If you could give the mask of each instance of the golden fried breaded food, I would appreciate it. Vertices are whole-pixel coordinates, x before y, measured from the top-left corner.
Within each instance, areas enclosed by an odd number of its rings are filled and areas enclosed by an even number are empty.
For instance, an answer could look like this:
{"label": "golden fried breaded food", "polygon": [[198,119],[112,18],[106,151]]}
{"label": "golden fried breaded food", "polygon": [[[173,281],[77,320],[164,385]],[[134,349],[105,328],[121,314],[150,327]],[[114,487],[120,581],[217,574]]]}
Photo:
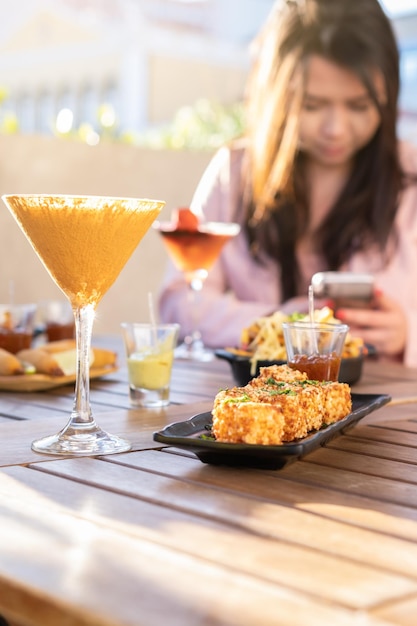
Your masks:
{"label": "golden fried breaded food", "polygon": [[226,390],[218,394],[213,412],[213,426],[212,431],[218,441],[235,443],[258,444],[271,445],[282,441],[284,430],[285,419],[280,406],[271,404],[251,401],[245,393],[240,397]]}
{"label": "golden fried breaded food", "polygon": [[350,387],[345,383],[308,381],[305,373],[292,370],[286,365],[261,368],[260,376],[253,379],[244,387],[236,387],[219,392],[215,399],[212,414],[213,418],[212,431],[217,441],[239,443],[249,443],[263,445],[277,445],[303,438],[310,432],[337,421],[349,414],[351,410]]}
{"label": "golden fried breaded food", "polygon": [[2,348],[0,348],[0,375],[4,376],[15,375],[19,375],[24,374],[24,368],[20,360],[14,355]]}
{"label": "golden fried breaded food", "polygon": [[263,381],[266,379],[272,378],[278,381],[283,382],[291,382],[307,380],[307,374],[304,372],[290,368],[288,365],[273,365],[265,367],[261,367],[259,376],[251,380],[251,384],[257,384],[257,381]]}
{"label": "golden fried breaded food", "polygon": [[[333,382],[329,383],[323,383],[322,389],[324,396],[324,409],[322,426],[331,424],[341,419],[346,415],[351,412],[352,406],[350,391],[348,384]],[[348,407],[349,409],[346,414],[345,412]]]}
{"label": "golden fried breaded food", "polygon": [[19,351],[16,356],[22,361],[31,364],[36,368],[36,372],[53,376],[63,376],[64,373],[58,361],[55,359],[53,354],[50,354],[40,348],[30,348]]}

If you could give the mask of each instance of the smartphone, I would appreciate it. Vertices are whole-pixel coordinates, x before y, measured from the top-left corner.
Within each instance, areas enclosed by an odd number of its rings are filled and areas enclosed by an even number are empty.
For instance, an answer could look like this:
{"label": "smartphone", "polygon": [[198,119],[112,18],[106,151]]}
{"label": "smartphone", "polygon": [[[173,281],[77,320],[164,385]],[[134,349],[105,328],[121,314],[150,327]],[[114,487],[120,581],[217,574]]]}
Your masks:
{"label": "smartphone", "polygon": [[349,308],[365,308],[370,306],[373,297],[374,285],[374,279],[372,275],[363,273],[346,272],[338,271],[331,271],[327,272],[320,272],[313,275],[311,282],[314,296],[318,298],[325,298],[333,300],[335,309],[344,307]]}

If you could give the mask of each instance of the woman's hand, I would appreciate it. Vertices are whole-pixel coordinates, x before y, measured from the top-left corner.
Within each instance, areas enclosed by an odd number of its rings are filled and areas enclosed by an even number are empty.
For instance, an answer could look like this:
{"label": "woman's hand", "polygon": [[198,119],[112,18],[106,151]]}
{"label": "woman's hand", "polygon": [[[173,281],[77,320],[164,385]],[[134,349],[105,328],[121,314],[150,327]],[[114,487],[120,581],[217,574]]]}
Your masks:
{"label": "woman's hand", "polygon": [[336,317],[345,323],[349,325],[351,334],[362,338],[365,343],[373,345],[379,355],[384,356],[402,358],[407,338],[407,321],[404,311],[398,303],[377,290],[374,295],[373,308],[363,309],[344,308],[336,310]]}

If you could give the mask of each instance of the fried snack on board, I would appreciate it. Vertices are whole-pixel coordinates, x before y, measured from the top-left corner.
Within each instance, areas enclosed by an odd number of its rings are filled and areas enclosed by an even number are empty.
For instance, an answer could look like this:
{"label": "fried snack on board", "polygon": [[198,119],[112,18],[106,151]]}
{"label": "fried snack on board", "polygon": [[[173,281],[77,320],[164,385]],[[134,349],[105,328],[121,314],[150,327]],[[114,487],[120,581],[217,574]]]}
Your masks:
{"label": "fried snack on board", "polygon": [[[92,347],[91,352],[90,366],[97,368],[102,368],[108,366],[116,367],[117,361],[117,356],[116,352],[107,349]],[[75,356],[76,343],[75,339],[65,339],[52,342],[42,345],[42,349],[47,352],[55,355],[59,355],[59,353],[74,351]]]}
{"label": "fried snack on board", "polygon": [[40,348],[30,348],[18,352],[16,356],[22,361],[33,365],[37,373],[46,374],[53,377],[59,376],[63,376],[64,372],[59,363],[54,357],[53,355]]}
{"label": "fried snack on board", "polygon": [[[0,376],[19,375],[27,373],[28,369],[31,369],[30,374],[36,373],[43,374],[54,377],[74,375],[76,370],[76,342],[72,339],[66,339],[44,344],[36,348],[25,349],[20,351],[15,355],[3,349],[0,349]],[[92,348],[90,354],[90,366],[100,369],[108,367],[111,368],[117,366],[117,354],[110,350],[99,348]]]}
{"label": "fried snack on board", "polygon": [[260,376],[253,379],[245,387],[236,387],[221,391],[216,395],[212,412],[212,432],[218,442],[239,443],[263,445],[278,445],[303,438],[310,432],[340,420],[351,412],[352,405],[349,385],[344,383],[309,381],[305,373],[295,371],[285,365],[261,368]]}
{"label": "fried snack on board", "polygon": [[117,365],[117,354],[113,351],[101,348],[93,347],[92,350],[92,367],[97,368],[101,368],[109,366],[113,367]]}
{"label": "fried snack on board", "polygon": [[63,340],[58,340],[42,344],[41,348],[42,350],[52,354],[55,353],[63,352],[76,349],[76,339],[61,339]]}
{"label": "fried snack on board", "polygon": [[1,348],[0,349],[0,375],[4,376],[15,375],[20,375],[24,374],[24,368],[20,360],[13,354]]}

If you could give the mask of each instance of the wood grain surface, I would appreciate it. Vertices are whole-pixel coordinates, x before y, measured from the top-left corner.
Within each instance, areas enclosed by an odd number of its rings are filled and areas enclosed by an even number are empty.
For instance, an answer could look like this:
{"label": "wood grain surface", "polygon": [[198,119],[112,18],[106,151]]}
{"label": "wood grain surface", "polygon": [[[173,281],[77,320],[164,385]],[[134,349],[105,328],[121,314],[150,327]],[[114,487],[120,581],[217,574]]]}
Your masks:
{"label": "wood grain surface", "polygon": [[0,614],[14,626],[213,626],[306,626],[415,626],[417,608],[417,370],[367,361],[362,379],[353,389],[356,393],[389,393],[393,402],[362,419],[355,427],[312,453],[278,471],[202,464],[192,452],[154,442],[153,433],[167,425],[210,410],[217,390],[234,384],[227,362],[215,361],[201,365],[175,362],[170,406],[160,410],[133,409],[129,406],[126,370],[123,361],[118,371],[91,383],[91,399],[94,416],[101,427],[132,440],[132,452],[100,457],[53,457],[32,452],[31,440],[64,428],[72,406],[72,386],[25,394],[0,392]]}

